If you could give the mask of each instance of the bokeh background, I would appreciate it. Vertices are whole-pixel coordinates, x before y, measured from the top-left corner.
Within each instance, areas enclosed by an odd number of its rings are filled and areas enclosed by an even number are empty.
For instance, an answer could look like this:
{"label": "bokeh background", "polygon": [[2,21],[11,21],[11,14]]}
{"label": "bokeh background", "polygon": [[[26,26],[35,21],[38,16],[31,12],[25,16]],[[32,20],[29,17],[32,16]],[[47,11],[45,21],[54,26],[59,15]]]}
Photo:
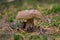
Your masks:
{"label": "bokeh background", "polygon": [[[60,31],[58,32],[58,34],[57,33],[55,33],[56,30],[60,30],[60,0],[0,0],[0,40],[60,40]],[[54,34],[53,35],[47,35],[48,34],[40,35],[40,34],[38,34],[39,32],[36,33],[34,32],[34,33],[27,33],[27,32],[23,32],[23,31],[17,31],[17,32],[15,32],[16,31],[16,29],[15,30],[11,29],[11,25],[13,25],[13,23],[16,23],[14,27],[17,28],[20,25],[20,23],[17,23],[15,22],[15,18],[18,12],[17,12],[22,10],[36,9],[36,10],[39,10],[42,13],[42,15],[44,15],[45,18],[46,18],[47,22],[39,22],[39,21],[36,23],[37,26],[40,26],[44,28],[50,28],[55,30],[53,30]],[[50,33],[52,33],[51,31]],[[49,32],[46,32],[49,33]],[[14,33],[15,32],[15,33]],[[38,34],[38,35],[37,34]]]}

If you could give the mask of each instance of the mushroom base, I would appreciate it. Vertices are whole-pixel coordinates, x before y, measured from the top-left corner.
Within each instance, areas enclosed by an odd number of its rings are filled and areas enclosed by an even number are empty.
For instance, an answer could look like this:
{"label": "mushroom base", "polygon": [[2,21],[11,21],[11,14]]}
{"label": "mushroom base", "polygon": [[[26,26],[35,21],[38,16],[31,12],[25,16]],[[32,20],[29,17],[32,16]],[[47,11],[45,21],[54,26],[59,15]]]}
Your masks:
{"label": "mushroom base", "polygon": [[28,27],[29,28],[30,25],[33,25],[34,27],[34,20],[32,19],[28,19],[26,23],[26,28],[25,29],[26,31]]}

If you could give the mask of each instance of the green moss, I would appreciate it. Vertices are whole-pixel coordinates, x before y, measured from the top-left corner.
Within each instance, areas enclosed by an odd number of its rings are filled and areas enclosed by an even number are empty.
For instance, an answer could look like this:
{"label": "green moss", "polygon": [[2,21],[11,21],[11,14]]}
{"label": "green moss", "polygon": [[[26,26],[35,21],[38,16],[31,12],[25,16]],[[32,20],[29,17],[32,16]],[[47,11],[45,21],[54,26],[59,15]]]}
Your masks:
{"label": "green moss", "polygon": [[42,35],[41,38],[41,40],[48,40],[47,37],[47,35]]}
{"label": "green moss", "polygon": [[14,34],[14,40],[23,40],[23,37],[19,35]]}
{"label": "green moss", "polygon": [[53,13],[59,13],[60,11],[60,5],[59,4],[55,4],[51,10]]}

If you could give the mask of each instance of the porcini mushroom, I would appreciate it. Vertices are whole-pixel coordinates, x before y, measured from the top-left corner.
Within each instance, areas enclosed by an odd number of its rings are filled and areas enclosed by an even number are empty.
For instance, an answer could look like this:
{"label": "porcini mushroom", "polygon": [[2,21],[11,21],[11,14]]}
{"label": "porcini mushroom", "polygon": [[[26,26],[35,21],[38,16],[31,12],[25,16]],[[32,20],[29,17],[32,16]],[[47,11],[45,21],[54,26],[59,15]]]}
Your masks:
{"label": "porcini mushroom", "polygon": [[30,24],[34,25],[34,18],[40,18],[43,22],[45,20],[43,16],[40,12],[40,11],[32,9],[33,10],[25,10],[18,12],[17,17],[16,15],[16,20],[25,19],[27,20],[26,25],[26,30]]}

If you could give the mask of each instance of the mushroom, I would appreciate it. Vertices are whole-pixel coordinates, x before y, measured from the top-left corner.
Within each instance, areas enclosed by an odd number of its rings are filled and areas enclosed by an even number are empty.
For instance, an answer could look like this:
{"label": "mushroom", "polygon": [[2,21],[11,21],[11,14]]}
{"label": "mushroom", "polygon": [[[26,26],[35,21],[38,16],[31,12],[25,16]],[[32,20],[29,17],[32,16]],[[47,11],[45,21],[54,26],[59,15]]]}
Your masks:
{"label": "mushroom", "polygon": [[42,21],[46,21],[45,20],[43,16],[40,12],[40,11],[32,9],[31,10],[27,10],[19,11],[16,17],[16,20],[25,19],[27,20],[26,24],[26,28],[24,29],[27,29],[28,28],[30,24],[34,25],[34,18],[38,18],[42,20]]}

